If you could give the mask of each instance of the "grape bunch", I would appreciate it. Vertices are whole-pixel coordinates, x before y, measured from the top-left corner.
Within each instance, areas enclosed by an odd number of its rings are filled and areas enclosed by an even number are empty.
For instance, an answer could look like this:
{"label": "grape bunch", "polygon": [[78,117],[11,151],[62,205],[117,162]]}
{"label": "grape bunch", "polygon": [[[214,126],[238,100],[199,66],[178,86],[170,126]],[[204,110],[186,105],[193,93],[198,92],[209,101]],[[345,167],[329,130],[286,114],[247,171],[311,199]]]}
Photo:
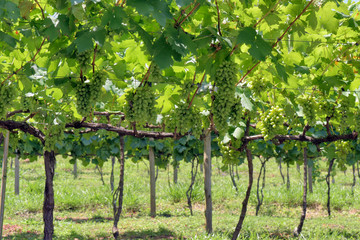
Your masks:
{"label": "grape bunch", "polygon": [[0,100],[1,98],[0,105],[0,116],[2,117],[7,113],[6,108],[9,108],[10,105],[15,96],[15,88],[11,85],[1,84],[0,87]]}
{"label": "grape bunch", "polygon": [[240,122],[243,115],[243,110],[240,99],[238,98],[236,98],[234,103],[232,107],[231,106],[230,117],[230,122],[231,124],[236,126]]}
{"label": "grape bunch", "polygon": [[21,105],[22,106],[24,111],[28,111],[32,112],[33,110],[33,104],[34,106],[32,99],[32,98],[27,97],[23,95],[24,96],[22,96],[20,101]]}
{"label": "grape bunch", "polygon": [[295,146],[297,147],[298,151],[300,151],[306,147],[308,147],[308,143],[304,141],[296,141]]}
{"label": "grape bunch", "polygon": [[92,105],[90,100],[92,99],[91,95],[90,84],[83,82],[79,82],[77,85],[76,90],[77,102],[76,100],[77,109],[78,113],[83,116],[87,116],[90,113]]}
{"label": "grape bunch", "polygon": [[153,63],[152,62],[151,66],[149,79],[148,80],[152,82],[159,82],[163,79],[162,78],[161,70],[157,64]]}
{"label": "grape bunch", "polygon": [[85,68],[90,64],[91,54],[92,51],[90,50],[82,52],[81,53],[77,52],[76,53],[76,57],[80,66],[80,68],[84,69]]}
{"label": "grape bunch", "polygon": [[284,125],[283,127],[284,119],[284,110],[278,106],[273,106],[268,110],[262,113],[260,117],[259,128],[260,129],[265,141],[271,140],[276,134],[281,134],[284,130]]}
{"label": "grape bunch", "polygon": [[14,152],[15,152],[18,147],[19,143],[19,138],[18,134],[14,132],[10,132],[9,137],[9,144]]}
{"label": "grape bunch", "polygon": [[340,120],[340,122],[344,124],[341,124],[340,125],[340,131],[343,132],[345,131],[347,126],[349,125],[347,123],[349,119],[348,113],[349,115],[350,109],[350,102],[349,98],[344,96],[339,101],[339,106],[337,109],[339,114]]}
{"label": "grape bunch", "polygon": [[314,97],[310,95],[302,95],[297,99],[300,106],[303,108],[304,118],[309,126],[314,125],[316,122],[316,102]]}
{"label": "grape bunch", "polygon": [[335,148],[336,146],[337,154],[338,158],[342,160],[346,160],[347,155],[352,151],[350,141],[346,141],[343,140],[335,142]]}
{"label": "grape bunch", "polygon": [[237,81],[237,68],[235,63],[231,61],[224,61],[219,67],[216,71],[215,76],[215,84],[218,90],[214,94],[214,99],[212,107],[212,111],[214,118],[214,122],[218,131],[221,135],[225,134],[228,128],[227,120],[228,120],[231,110],[232,106],[234,105],[235,99],[235,85]]}
{"label": "grape bunch", "polygon": [[224,165],[230,165],[239,164],[240,162],[240,156],[241,156],[240,152],[235,150],[228,146],[221,146],[221,152],[223,156],[222,160]]}
{"label": "grape bunch", "polygon": [[79,82],[77,85],[76,90],[77,102],[76,100],[77,109],[78,113],[83,116],[88,116],[91,111],[93,104],[95,104],[99,97],[101,93],[101,89],[104,83],[105,83],[106,75],[101,71],[95,71],[93,75],[91,83],[87,81],[83,82]]}
{"label": "grape bunch", "polygon": [[319,104],[319,108],[321,112],[322,113],[328,117],[333,117],[335,113],[336,105],[335,107],[335,102],[327,101],[321,101]]}
{"label": "grape bunch", "polygon": [[156,117],[155,108],[155,95],[152,88],[147,84],[143,86],[133,89],[126,94],[126,98],[125,113],[128,120],[132,122],[138,122],[142,123],[151,122],[155,121]]}
{"label": "grape bunch", "polygon": [[181,103],[177,105],[177,107],[173,113],[172,116],[172,121],[174,122],[174,126],[172,127],[176,128],[178,133],[183,134],[184,134],[190,130],[195,137],[200,137],[200,136],[202,132],[202,122],[201,117],[199,111],[196,107],[193,106],[189,108],[189,104],[185,102],[181,102]]}
{"label": "grape bunch", "polygon": [[181,91],[181,95],[186,97],[189,96],[190,92],[191,94],[195,88],[195,86],[192,82],[192,80],[188,80],[187,78],[184,83]]}
{"label": "grape bunch", "polygon": [[264,83],[264,79],[258,76],[254,76],[250,78],[247,80],[249,88],[256,94],[259,95],[264,91],[265,84]]}
{"label": "grape bunch", "polygon": [[51,151],[55,150],[55,144],[58,143],[62,141],[64,137],[65,123],[60,122],[55,119],[51,124],[48,124],[46,129],[45,130],[45,151]]}
{"label": "grape bunch", "polygon": [[99,97],[101,93],[101,89],[105,82],[106,78],[105,74],[101,71],[95,71],[93,75],[91,85],[90,83],[91,100],[92,102],[96,102]]}
{"label": "grape bunch", "polygon": [[[358,109],[357,109],[354,114],[354,119],[355,131],[359,133],[357,134],[360,134],[360,110]],[[358,143],[360,140],[360,136],[358,136]]]}

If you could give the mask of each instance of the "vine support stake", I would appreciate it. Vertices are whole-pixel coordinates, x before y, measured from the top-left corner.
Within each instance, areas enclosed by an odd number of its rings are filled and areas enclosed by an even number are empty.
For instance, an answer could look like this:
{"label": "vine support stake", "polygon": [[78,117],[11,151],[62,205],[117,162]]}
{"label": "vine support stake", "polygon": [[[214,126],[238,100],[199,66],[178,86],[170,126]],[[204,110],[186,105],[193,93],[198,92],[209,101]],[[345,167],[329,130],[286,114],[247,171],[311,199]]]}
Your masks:
{"label": "vine support stake", "polygon": [[1,187],[0,206],[0,240],[2,237],[3,224],[4,216],[5,196],[6,192],[6,187],[7,173],[7,169],[9,141],[9,131],[7,131],[4,143],[4,150],[2,166],[2,172]]}
{"label": "vine support stake", "polygon": [[20,169],[19,154],[17,153],[15,157],[15,181],[14,185],[15,195],[19,195],[19,189],[20,187],[19,188],[20,183],[19,185],[20,179]]}
{"label": "vine support stake", "polygon": [[212,221],[212,204],[211,183],[211,130],[210,128],[205,131],[204,146],[204,181],[205,199],[206,207],[205,211],[206,225],[206,229],[207,233],[211,234],[213,232]]}
{"label": "vine support stake", "polygon": [[[151,209],[150,214],[153,219],[156,215],[156,190],[155,171],[155,160],[154,151],[153,147],[149,146],[149,158],[150,176],[150,203]],[[152,141],[155,139],[151,138],[148,140]]]}

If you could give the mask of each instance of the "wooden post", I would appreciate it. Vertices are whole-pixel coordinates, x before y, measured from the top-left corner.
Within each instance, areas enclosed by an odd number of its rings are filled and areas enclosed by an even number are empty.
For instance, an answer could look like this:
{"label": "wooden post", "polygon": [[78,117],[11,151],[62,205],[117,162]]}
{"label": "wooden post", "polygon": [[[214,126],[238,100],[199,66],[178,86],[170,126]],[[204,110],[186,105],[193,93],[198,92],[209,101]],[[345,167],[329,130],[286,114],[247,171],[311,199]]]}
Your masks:
{"label": "wooden post", "polygon": [[211,130],[209,129],[205,131],[204,146],[204,162],[203,166],[204,170],[204,185],[205,195],[206,207],[205,211],[206,223],[206,230],[209,234],[213,232],[212,221],[212,204],[211,183]]}
{"label": "wooden post", "polygon": [[20,155],[16,154],[15,161],[15,194],[18,195],[19,195],[19,190],[20,174],[20,169],[19,156]]}
{"label": "wooden post", "polygon": [[78,174],[77,167],[77,161],[75,158],[75,162],[73,166],[73,171],[74,179],[78,178],[77,177],[77,172]]}
{"label": "wooden post", "polygon": [[6,190],[7,169],[8,150],[9,146],[9,131],[7,131],[4,144],[4,150],[2,166],[2,176],[1,187],[0,206],[0,240],[2,237],[3,224],[4,216],[5,196]]}
{"label": "wooden post", "polygon": [[[155,217],[156,215],[156,191],[155,172],[155,159],[153,147],[149,146],[149,158],[150,176],[150,201],[151,211],[150,213],[151,217]],[[153,138],[150,138],[150,141],[153,141]]]}

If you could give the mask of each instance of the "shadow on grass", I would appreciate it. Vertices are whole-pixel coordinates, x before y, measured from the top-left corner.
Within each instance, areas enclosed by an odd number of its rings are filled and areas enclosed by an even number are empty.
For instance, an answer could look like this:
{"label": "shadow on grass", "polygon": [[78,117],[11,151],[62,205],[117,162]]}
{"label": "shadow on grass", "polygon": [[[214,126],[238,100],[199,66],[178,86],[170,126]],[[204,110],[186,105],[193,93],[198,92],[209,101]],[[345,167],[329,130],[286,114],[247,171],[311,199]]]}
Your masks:
{"label": "shadow on grass", "polygon": [[16,233],[8,235],[3,237],[3,239],[9,240],[12,239],[10,240],[21,239],[35,240],[41,239],[42,235],[43,234],[33,233],[29,232],[31,233]]}
{"label": "shadow on grass", "polygon": [[151,230],[131,231],[127,231],[123,233],[120,235],[120,239],[183,239],[185,238],[180,238],[173,232],[168,229],[164,228],[165,227],[160,227],[158,231]]}
{"label": "shadow on grass", "polygon": [[78,218],[68,217],[60,218],[56,218],[56,221],[60,221],[73,222],[77,223],[94,222],[108,222],[113,221],[113,218],[109,217],[93,216],[95,217],[89,218]]}

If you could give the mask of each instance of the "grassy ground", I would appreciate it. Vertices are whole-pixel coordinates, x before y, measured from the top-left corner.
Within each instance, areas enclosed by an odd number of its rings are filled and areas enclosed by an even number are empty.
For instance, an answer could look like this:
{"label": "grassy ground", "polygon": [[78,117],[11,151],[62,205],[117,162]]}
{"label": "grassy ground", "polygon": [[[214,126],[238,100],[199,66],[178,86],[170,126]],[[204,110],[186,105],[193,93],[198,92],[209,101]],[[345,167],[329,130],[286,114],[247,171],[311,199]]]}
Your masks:
{"label": "grassy ground", "polygon": [[[229,239],[237,223],[247,185],[247,168],[245,164],[239,166],[238,195],[232,186],[229,174],[219,170],[220,161],[213,159],[213,218],[214,234],[209,236],[205,233],[204,204],[202,174],[199,174],[194,191],[194,216],[190,216],[187,206],[185,193],[190,180],[190,164],[181,163],[179,174],[179,182],[176,186],[172,182],[172,170],[160,170],[157,182],[157,218],[149,217],[149,179],[147,162],[137,164],[127,161],[125,171],[124,209],[119,224],[121,239]],[[72,174],[72,165],[65,159],[58,157],[54,182],[55,190],[55,239],[111,239],[112,220],[111,193],[109,181],[110,177],[110,162],[106,163],[103,169],[105,185],[101,182],[99,173],[95,171],[95,165],[79,166],[79,176],[75,180]],[[301,176],[294,165],[290,167],[291,189],[287,190],[283,184],[275,161],[270,161],[267,167],[267,173],[264,203],[260,211],[259,216],[255,216],[256,196],[255,181],[249,204],[248,213],[239,239],[285,239],[292,238],[292,232],[299,222],[301,213],[302,185]],[[332,202],[333,216],[329,220],[326,209],[326,181],[315,182],[314,191],[308,198],[308,211],[301,239],[358,239],[360,235],[360,186],[356,186],[353,194],[351,193],[352,173],[349,169],[346,175],[342,172],[337,171],[336,182],[332,187]],[[43,227],[42,218],[42,208],[44,181],[44,171],[42,159],[32,163],[21,162],[20,196],[14,195],[14,169],[9,169],[6,202],[4,229],[5,239],[41,239]],[[321,173],[320,178],[323,179],[326,171],[326,164],[321,162],[319,169]],[[259,160],[255,158],[255,180],[259,171]],[[115,182],[118,182],[118,165],[116,165]],[[284,174],[287,169],[283,166]]]}

